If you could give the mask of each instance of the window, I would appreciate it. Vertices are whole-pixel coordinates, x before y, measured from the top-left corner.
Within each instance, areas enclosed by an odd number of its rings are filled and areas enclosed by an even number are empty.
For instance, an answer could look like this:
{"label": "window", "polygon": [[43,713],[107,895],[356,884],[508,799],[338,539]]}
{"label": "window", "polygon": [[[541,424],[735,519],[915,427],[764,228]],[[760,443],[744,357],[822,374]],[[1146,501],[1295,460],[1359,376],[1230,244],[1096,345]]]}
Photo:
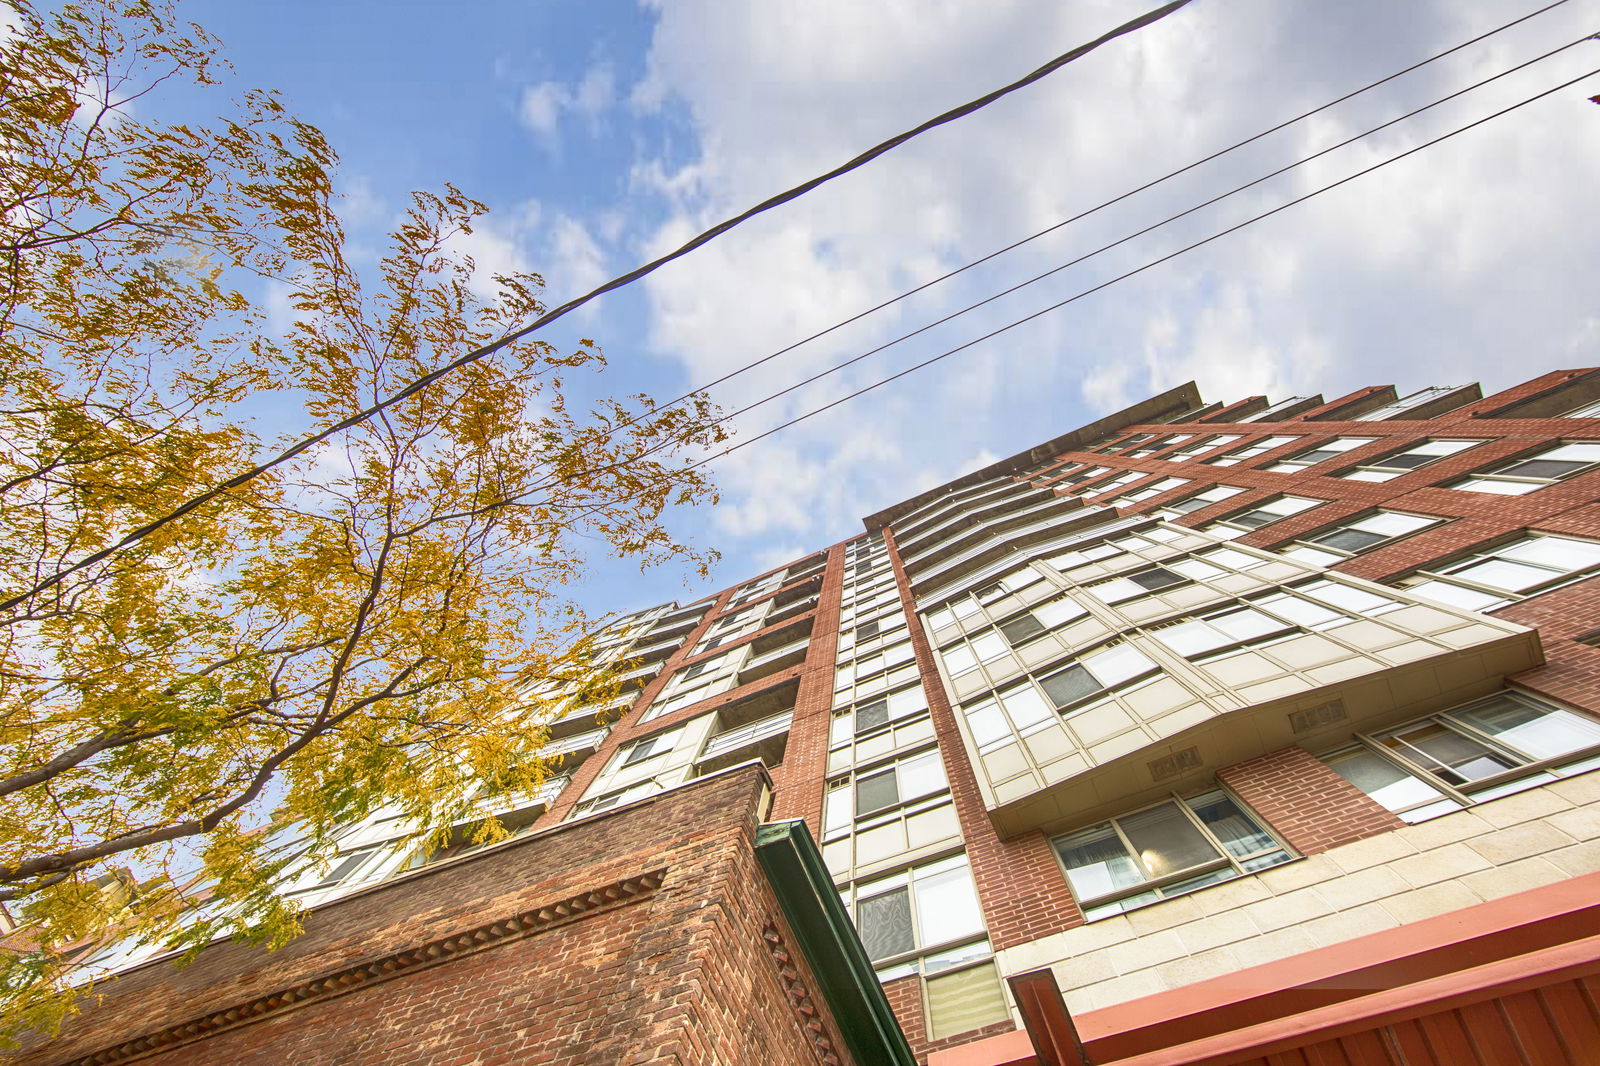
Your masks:
{"label": "window", "polygon": [[1111,506],[1125,507],[1135,504],[1190,483],[1190,479],[1173,477],[1167,477],[1109,502]]}
{"label": "window", "polygon": [[1306,467],[1317,464],[1373,442],[1376,438],[1342,437],[1322,442],[1287,459],[1281,459],[1264,469],[1276,472],[1296,472]]}
{"label": "window", "polygon": [[1414,410],[1452,393],[1464,393],[1473,386],[1432,386],[1399,398],[1373,410],[1353,417],[1352,421],[1379,421],[1400,418],[1405,412]]}
{"label": "window", "polygon": [[888,694],[884,697],[866,701],[835,715],[831,736],[831,747],[847,746],[852,740],[874,734],[901,720],[923,715],[927,709],[927,702],[920,684]]}
{"label": "window", "polygon": [[1415,822],[1600,766],[1600,722],[1519,693],[1506,692],[1372,736],[1361,736],[1361,745],[1325,756],[1324,761],[1358,788],[1408,822]]}
{"label": "window", "polygon": [[1161,457],[1165,461],[1185,461],[1199,454],[1242,439],[1242,435],[1236,434],[1207,436],[1174,451]]}
{"label": "window", "polygon": [[[825,833],[848,823],[851,818],[860,818],[932,794],[945,791],[948,787],[937,747],[899,758],[893,762],[859,771],[850,777],[834,782],[830,793]],[[847,794],[854,798],[848,805],[843,798]]]}
{"label": "window", "polygon": [[1088,590],[1104,603],[1114,604],[1172,587],[1189,583],[1191,579],[1171,569],[1161,566],[1149,566],[1130,573],[1088,586]]}
{"label": "window", "polygon": [[1221,455],[1205,460],[1209,465],[1235,465],[1246,460],[1287,445],[1302,438],[1296,434],[1288,436],[1271,436],[1231,450]]}
{"label": "window", "polygon": [[1203,528],[1217,536],[1232,538],[1306,511],[1327,502],[1323,500],[1284,495],[1271,498],[1242,511],[1236,512]]}
{"label": "window", "polygon": [[1128,457],[1140,457],[1150,455],[1167,447],[1186,441],[1194,439],[1194,434],[1173,434],[1156,438],[1142,443],[1137,447],[1126,452]]}
{"label": "window", "polygon": [[1362,463],[1337,475],[1342,479],[1370,482],[1388,481],[1449,456],[1482,444],[1481,440],[1429,440],[1410,445],[1403,449]]}
{"label": "window", "polygon": [[1564,413],[1558,417],[1577,418],[1600,418],[1600,399]]}
{"label": "window", "polygon": [[1220,485],[1165,506],[1157,513],[1170,517],[1176,517],[1199,510],[1237,495],[1245,491],[1242,487]]}
{"label": "window", "polygon": [[665,730],[661,732],[635,741],[630,744],[620,767],[626,768],[671,751],[675,746],[678,737],[682,730],[678,728]]}
{"label": "window", "polygon": [[573,808],[569,818],[576,818],[586,814],[603,811],[661,791],[664,787],[653,779],[649,779],[591,798],[580,801]]}
{"label": "window", "polygon": [[1149,676],[1158,670],[1156,664],[1135,648],[1124,643],[1112,643],[1038,679],[1038,683],[1057,711],[1064,712],[1119,686]]}
{"label": "window", "polygon": [[1114,478],[1079,493],[1083,497],[1088,498],[1095,497],[1122,487],[1148,476],[1148,472],[1132,470],[1121,474]]}
{"label": "window", "polygon": [[[911,954],[933,950],[984,936],[984,923],[965,854],[860,883],[843,891],[869,959],[875,964],[898,961]],[[903,974],[880,970],[882,980]],[[986,942],[981,951],[988,953]],[[914,967],[904,972],[918,972]]]}
{"label": "window", "polygon": [[1467,478],[1451,483],[1448,488],[1505,495],[1522,495],[1600,467],[1600,442],[1564,444],[1477,472]]}
{"label": "window", "polygon": [[1299,631],[1297,627],[1249,605],[1237,605],[1156,629],[1151,634],[1174,653],[1190,659],[1208,658],[1226,650],[1238,649]]}
{"label": "window", "polygon": [[1054,846],[1087,921],[1109,916],[1288,861],[1293,856],[1226,792],[1218,790],[1187,799],[1173,799],[1054,840]]}
{"label": "window", "polygon": [[1354,556],[1444,522],[1444,518],[1380,511],[1333,526],[1301,539],[1280,554],[1299,561],[1322,566],[1332,566]]}
{"label": "window", "polygon": [[1600,570],[1600,543],[1552,535],[1530,534],[1419,572],[1399,583],[1414,593],[1457,607],[1475,611],[1491,609],[1543,592]]}

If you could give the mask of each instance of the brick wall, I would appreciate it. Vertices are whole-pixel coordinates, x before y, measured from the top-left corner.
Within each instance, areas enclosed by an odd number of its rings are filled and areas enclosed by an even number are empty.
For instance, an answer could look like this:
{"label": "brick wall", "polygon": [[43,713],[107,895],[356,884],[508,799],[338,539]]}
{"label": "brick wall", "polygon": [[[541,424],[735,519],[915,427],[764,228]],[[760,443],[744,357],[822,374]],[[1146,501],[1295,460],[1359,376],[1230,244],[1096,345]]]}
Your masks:
{"label": "brick wall", "polygon": [[1358,789],[1326,765],[1299,747],[1289,747],[1219,770],[1216,778],[1265,819],[1284,841],[1306,856],[1404,826],[1404,822]]}
{"label": "brick wall", "polygon": [[[214,944],[185,969],[157,960],[100,985],[103,1001],[69,1022],[59,1039],[22,1054],[24,1066],[120,1062],[132,1057],[161,1066],[412,1066],[739,1064],[797,1065],[850,1060],[825,1002],[810,1000],[797,1012],[794,991],[817,987],[752,852],[753,831],[764,809],[764,773],[750,767],[706,779],[668,794],[412,874],[308,913],[305,934],[277,953],[239,943]],[[787,947],[794,980],[786,980],[773,953],[774,941]],[[172,1035],[172,1027],[188,1026],[200,1036]]]}

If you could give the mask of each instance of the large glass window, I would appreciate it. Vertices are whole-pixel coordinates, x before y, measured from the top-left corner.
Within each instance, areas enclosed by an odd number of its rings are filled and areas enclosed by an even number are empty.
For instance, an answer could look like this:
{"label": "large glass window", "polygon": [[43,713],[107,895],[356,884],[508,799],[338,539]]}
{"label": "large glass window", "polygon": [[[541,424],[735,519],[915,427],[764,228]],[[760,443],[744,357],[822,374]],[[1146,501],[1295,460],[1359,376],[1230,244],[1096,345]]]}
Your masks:
{"label": "large glass window", "polygon": [[1379,511],[1362,517],[1345,521],[1304,537],[1279,553],[1287,557],[1321,566],[1332,566],[1354,556],[1439,524],[1447,519],[1431,516],[1420,516],[1387,511]]}
{"label": "large glass window", "polygon": [[1236,537],[1323,504],[1328,501],[1287,495],[1281,495],[1260,502],[1244,510],[1239,511],[1206,526],[1205,530],[1219,536]]}
{"label": "large glass window", "polygon": [[1209,435],[1160,457],[1165,461],[1184,461],[1211,450],[1242,439],[1240,434]]}
{"label": "large glass window", "polygon": [[1378,734],[1360,737],[1360,745],[1324,756],[1324,761],[1362,791],[1407,821],[1414,822],[1600,766],[1600,722],[1520,693],[1506,692]]}
{"label": "large glass window", "polygon": [[879,965],[913,953],[934,950],[984,935],[985,927],[966,857],[962,854],[854,885],[843,892],[870,960]]}
{"label": "large glass window", "polygon": [[1155,513],[1169,517],[1176,517],[1200,510],[1244,492],[1245,488],[1225,485],[1219,485],[1164,506]]}
{"label": "large glass window", "polygon": [[1105,917],[1288,861],[1292,856],[1235,798],[1220,789],[1187,799],[1173,799],[1056,839],[1053,843],[1086,919]]}
{"label": "large glass window", "polygon": [[1110,505],[1121,507],[1130,506],[1190,483],[1190,479],[1173,477],[1167,477],[1159,480],[1149,485],[1123,495],[1114,500],[1110,501]]}
{"label": "large glass window", "polygon": [[1288,436],[1270,436],[1230,450],[1218,456],[1204,460],[1209,465],[1235,465],[1254,457],[1287,445],[1302,438],[1296,434]]}
{"label": "large glass window", "polygon": [[1400,583],[1420,595],[1472,611],[1491,609],[1540,593],[1600,571],[1600,543],[1553,535],[1531,534],[1440,564],[1434,564]]}
{"label": "large glass window", "polygon": [[1391,480],[1419,468],[1483,443],[1481,440],[1430,440],[1416,443],[1394,452],[1364,462],[1349,470],[1341,472],[1338,476],[1345,479],[1368,482],[1381,482]]}
{"label": "large glass window", "polygon": [[1527,494],[1545,486],[1600,468],[1600,442],[1564,443],[1552,448],[1479,471],[1446,487],[1454,489],[1505,495]]}
{"label": "large glass window", "polygon": [[1302,469],[1333,458],[1373,442],[1377,438],[1353,437],[1339,437],[1319,443],[1311,448],[1285,459],[1281,459],[1265,468],[1275,472],[1296,472]]}

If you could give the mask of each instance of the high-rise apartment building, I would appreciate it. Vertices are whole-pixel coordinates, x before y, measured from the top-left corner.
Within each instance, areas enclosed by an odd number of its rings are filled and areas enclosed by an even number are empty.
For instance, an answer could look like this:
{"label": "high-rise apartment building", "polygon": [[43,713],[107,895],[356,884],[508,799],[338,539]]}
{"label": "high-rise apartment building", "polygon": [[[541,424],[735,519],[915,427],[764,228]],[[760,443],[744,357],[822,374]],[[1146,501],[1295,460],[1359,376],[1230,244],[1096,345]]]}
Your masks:
{"label": "high-rise apartment building", "polygon": [[[602,642],[624,688],[612,707],[576,706],[549,727],[563,775],[502,813],[514,840],[419,857],[400,823],[355,826],[333,866],[306,870],[285,889],[311,908],[307,937],[278,963],[232,944],[206,951],[193,976],[129,956],[105,1003],[27,1062],[262,1062],[290,1047],[307,1062],[905,1062],[883,1009],[885,998],[916,1059],[937,1066],[1308,1063],[1595,1063],[1600,1050],[1600,370],[1554,372],[1488,398],[1475,385],[1209,404],[1185,385],[869,516],[860,535],[687,606],[668,604],[618,619]],[[417,1035],[409,1059],[371,1035],[384,1027]],[[529,973],[545,1000],[508,978]],[[837,927],[848,912],[861,947]]]}

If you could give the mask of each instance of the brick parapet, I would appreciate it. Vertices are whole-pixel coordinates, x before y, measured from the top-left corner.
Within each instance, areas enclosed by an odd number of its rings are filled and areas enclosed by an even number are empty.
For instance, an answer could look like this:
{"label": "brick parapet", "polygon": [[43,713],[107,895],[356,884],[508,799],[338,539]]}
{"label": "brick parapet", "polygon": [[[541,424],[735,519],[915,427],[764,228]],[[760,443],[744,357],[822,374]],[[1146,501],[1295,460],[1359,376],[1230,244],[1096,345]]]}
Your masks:
{"label": "brick parapet", "polygon": [[[237,941],[207,947],[186,969],[164,960],[145,964],[95,988],[102,1000],[68,1022],[59,1039],[24,1051],[20,1065],[137,1061],[166,1066],[466,1066],[709,1063],[848,1063],[828,1004],[812,997],[798,1011],[794,988],[817,988],[816,978],[798,952],[778,964],[770,941],[797,942],[752,851],[755,827],[764,813],[765,773],[745,767],[640,803],[422,870],[309,912],[304,934],[276,953]],[[589,904],[589,891],[632,881],[637,890]],[[301,993],[254,1013],[243,1009],[286,989]],[[140,1044],[138,1038],[165,1032],[176,1036]],[[424,963],[383,967],[416,954]]]}

